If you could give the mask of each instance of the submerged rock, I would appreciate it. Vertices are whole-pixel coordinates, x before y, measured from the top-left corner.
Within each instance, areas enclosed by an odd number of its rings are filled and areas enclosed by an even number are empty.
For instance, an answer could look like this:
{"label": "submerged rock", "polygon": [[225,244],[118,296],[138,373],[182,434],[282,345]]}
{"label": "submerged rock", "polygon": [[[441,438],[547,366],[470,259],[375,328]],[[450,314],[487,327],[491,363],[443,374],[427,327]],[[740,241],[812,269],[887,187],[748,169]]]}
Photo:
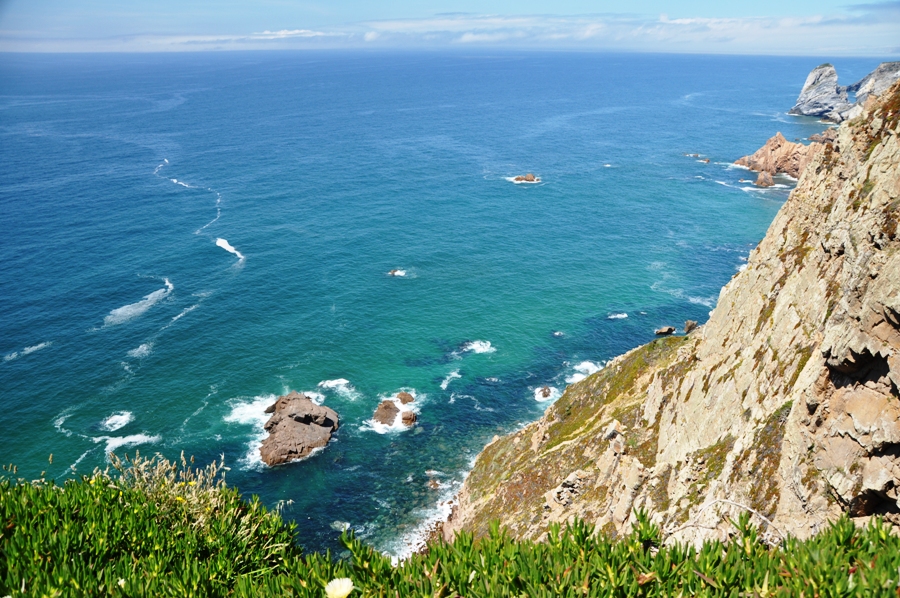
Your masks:
{"label": "submerged rock", "polygon": [[314,449],[326,446],[332,434],[339,426],[338,414],[330,408],[318,405],[306,396],[295,391],[278,398],[276,402],[264,411],[273,414],[263,427],[268,433],[259,450],[263,462],[270,466],[278,465],[306,457],[311,454]]}

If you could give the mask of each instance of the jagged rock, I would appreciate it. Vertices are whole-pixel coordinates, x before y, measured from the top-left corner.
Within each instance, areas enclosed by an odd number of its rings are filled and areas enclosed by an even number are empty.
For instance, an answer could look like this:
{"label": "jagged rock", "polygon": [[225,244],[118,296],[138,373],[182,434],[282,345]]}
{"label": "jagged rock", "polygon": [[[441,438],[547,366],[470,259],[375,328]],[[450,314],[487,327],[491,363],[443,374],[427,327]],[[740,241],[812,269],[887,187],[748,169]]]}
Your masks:
{"label": "jagged rock", "polygon": [[769,173],[764,171],[759,173],[754,185],[761,188],[770,187],[774,186],[774,181],[772,175]]}
{"label": "jagged rock", "polygon": [[337,413],[326,407],[317,405],[304,395],[295,391],[278,398],[276,402],[264,411],[273,414],[263,427],[268,434],[259,449],[262,460],[269,466],[278,465],[306,457],[315,449],[326,446],[333,432],[338,428],[339,420]]}
{"label": "jagged rock", "polygon": [[378,406],[375,411],[373,417],[375,421],[388,426],[393,425],[400,410],[398,406],[391,400],[383,400]]}
{"label": "jagged rock", "polygon": [[400,400],[401,404],[407,404],[412,402],[416,399],[410,393],[402,391],[397,394],[397,398]]}
{"label": "jagged rock", "polygon": [[813,143],[808,146],[801,143],[788,142],[779,131],[763,145],[764,146],[749,156],[745,156],[735,161],[736,165],[743,166],[757,172],[763,172],[773,175],[781,173],[797,178],[805,167],[817,152],[822,148],[821,144]]}
{"label": "jagged rock", "polygon": [[789,114],[822,117],[840,122],[840,113],[852,108],[847,95],[847,88],[838,86],[838,76],[833,65],[826,63],[817,67],[810,72],[804,84],[795,106],[789,110]]}
{"label": "jagged rock", "polygon": [[[837,74],[833,66],[827,63],[813,69],[807,78],[796,104],[789,112],[789,114],[815,116],[838,123],[858,116],[862,113],[869,98],[881,95],[900,78],[900,62],[886,62],[880,64],[875,70],[859,81],[846,87],[839,87]],[[856,93],[855,102],[850,103],[847,92]]]}
{"label": "jagged rock", "polygon": [[542,398],[546,399],[550,397],[552,393],[552,392],[549,386],[543,386],[539,391],[540,394]]}
{"label": "jagged rock", "polygon": [[[442,529],[446,539],[463,529],[480,537],[488,534],[495,518],[516,538],[544,538],[550,526],[579,517],[617,534],[629,533],[636,509],[647,508],[667,543],[725,539],[734,531],[727,522],[752,508],[752,521],[775,542],[782,532],[805,539],[841,515],[900,514],[900,206],[900,82],[879,98],[869,98],[861,117],[841,124],[831,145],[815,153],[744,269],[723,288],[708,321],[690,335],[659,338],[612,360],[598,375],[574,384],[534,423],[485,447],[462,487],[453,519]],[[567,481],[573,462],[591,475],[570,487]],[[628,423],[627,437],[609,430],[618,421]]]}
{"label": "jagged rock", "polygon": [[698,322],[693,320],[686,320],[684,326],[684,330],[685,334],[690,333],[698,327]]}
{"label": "jagged rock", "polygon": [[417,420],[417,416],[415,412],[411,411],[403,411],[401,417],[401,421],[405,426],[410,427],[414,425]]}
{"label": "jagged rock", "polygon": [[531,173],[524,175],[515,176],[514,180],[518,182],[536,182],[539,180]]}
{"label": "jagged rock", "polygon": [[837,133],[836,129],[830,128],[824,131],[820,134],[814,134],[809,137],[809,141],[813,142],[824,143],[831,143],[836,139]]}
{"label": "jagged rock", "polygon": [[654,333],[657,335],[669,335],[674,333],[676,329],[672,326],[664,326],[655,330]]}

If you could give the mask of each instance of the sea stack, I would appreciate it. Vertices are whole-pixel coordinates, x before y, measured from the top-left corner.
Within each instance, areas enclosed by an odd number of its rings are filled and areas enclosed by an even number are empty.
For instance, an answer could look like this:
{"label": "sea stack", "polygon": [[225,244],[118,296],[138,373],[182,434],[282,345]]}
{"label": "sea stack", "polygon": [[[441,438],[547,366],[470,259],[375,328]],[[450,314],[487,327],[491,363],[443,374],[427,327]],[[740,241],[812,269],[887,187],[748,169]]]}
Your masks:
{"label": "sea stack", "polygon": [[325,447],[339,424],[338,414],[330,408],[318,405],[306,396],[294,391],[286,395],[278,397],[277,401],[264,411],[273,414],[263,428],[269,433],[259,450],[263,462],[270,466],[279,465],[307,457],[317,448]]}

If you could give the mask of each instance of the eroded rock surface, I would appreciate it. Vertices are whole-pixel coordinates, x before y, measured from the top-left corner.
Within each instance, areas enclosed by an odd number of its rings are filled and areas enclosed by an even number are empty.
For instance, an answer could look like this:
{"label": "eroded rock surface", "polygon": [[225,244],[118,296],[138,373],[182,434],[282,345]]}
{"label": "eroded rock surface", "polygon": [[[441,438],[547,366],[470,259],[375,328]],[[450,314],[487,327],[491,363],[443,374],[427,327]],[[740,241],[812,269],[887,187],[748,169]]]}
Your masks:
{"label": "eroded rock surface", "polygon": [[315,449],[325,447],[339,424],[338,414],[330,408],[315,404],[311,399],[293,390],[289,395],[280,396],[274,404],[267,408],[265,412],[273,414],[263,427],[268,433],[259,450],[262,459],[269,467],[308,457]]}
{"label": "eroded rock surface", "polygon": [[[819,117],[834,122],[840,122],[858,117],[862,114],[870,97],[880,96],[900,78],[900,62],[886,62],[880,64],[875,70],[856,83],[845,87],[838,85],[838,76],[833,66],[827,63],[814,68],[808,76],[795,105],[788,113],[793,114]],[[856,93],[855,102],[850,102],[848,92]]]}
{"label": "eroded rock surface", "polygon": [[665,336],[616,358],[601,371],[569,387],[540,420],[508,436],[494,439],[480,454],[459,495],[458,505],[443,531],[448,538],[461,528],[483,536],[496,518],[516,537],[543,538],[550,524],[580,517],[614,535],[629,531],[636,507],[648,509],[668,540],[698,542],[709,537],[723,539],[733,529],[727,521],[746,509],[772,539],[784,532],[807,538],[844,512],[857,516],[881,513],[900,518],[900,300],[900,87],[899,83],[869,105],[859,119],[842,124],[833,139],[810,157],[796,186],[747,264],[723,289],[708,322],[687,336]]}
{"label": "eroded rock surface", "polygon": [[777,174],[786,174],[796,179],[813,157],[823,146],[819,143],[812,143],[808,145],[787,141],[780,132],[771,138],[758,150],[752,154],[738,159],[735,164],[746,167],[751,170],[771,175],[765,179],[769,184],[760,185],[760,181],[758,178],[756,184],[760,186],[771,186],[772,182],[771,177]]}

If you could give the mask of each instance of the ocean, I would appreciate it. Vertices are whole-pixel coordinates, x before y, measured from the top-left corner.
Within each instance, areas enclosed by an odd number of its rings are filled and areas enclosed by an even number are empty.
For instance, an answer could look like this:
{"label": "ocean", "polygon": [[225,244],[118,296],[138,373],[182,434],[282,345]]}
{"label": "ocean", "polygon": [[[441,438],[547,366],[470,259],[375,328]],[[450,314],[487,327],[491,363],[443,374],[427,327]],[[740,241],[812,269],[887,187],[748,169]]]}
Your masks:
{"label": "ocean", "polygon": [[[755,176],[730,164],[780,130],[791,141],[825,129],[816,119],[786,116],[816,58],[501,52],[282,52],[115,55],[0,55],[0,462],[17,464],[20,475],[64,480],[106,466],[108,453],[195,457],[199,465],[222,457],[230,468],[226,480],[297,523],[300,541],[308,550],[339,549],[339,531],[347,525],[378,549],[400,557],[416,546],[428,524],[441,517],[484,443],[537,419],[567,385],[597,370],[609,359],[653,338],[655,327],[706,320],[722,286],[738,271],[791,191],[791,179],[763,191],[744,181]],[[288,390],[304,391],[339,413],[342,424],[328,447],[301,462],[269,469],[258,458],[266,407]],[[370,420],[378,402],[403,390],[414,393],[418,422],[412,429],[387,428]],[[878,65],[876,58],[836,61],[842,82],[854,82]],[[533,184],[512,181],[529,171],[541,179]]]}

